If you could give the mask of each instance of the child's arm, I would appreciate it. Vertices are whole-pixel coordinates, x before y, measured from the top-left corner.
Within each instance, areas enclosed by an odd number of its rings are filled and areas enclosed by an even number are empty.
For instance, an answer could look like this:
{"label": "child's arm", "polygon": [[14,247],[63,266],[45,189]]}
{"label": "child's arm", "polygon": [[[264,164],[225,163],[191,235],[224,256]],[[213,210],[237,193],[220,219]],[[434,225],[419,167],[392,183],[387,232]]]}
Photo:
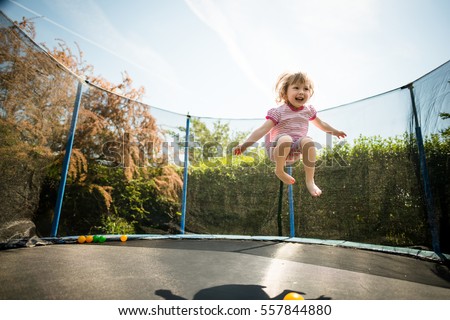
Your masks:
{"label": "child's arm", "polygon": [[325,132],[330,133],[333,135],[338,137],[339,138],[344,138],[347,136],[345,132],[338,130],[332,127],[332,126],[318,118],[317,116],[315,119],[311,121],[313,124],[321,130]]}
{"label": "child's arm", "polygon": [[238,155],[245,151],[245,150],[263,137],[273,128],[275,124],[272,120],[268,119],[258,128],[254,130],[246,140],[245,142],[237,146],[234,151],[234,154]]}

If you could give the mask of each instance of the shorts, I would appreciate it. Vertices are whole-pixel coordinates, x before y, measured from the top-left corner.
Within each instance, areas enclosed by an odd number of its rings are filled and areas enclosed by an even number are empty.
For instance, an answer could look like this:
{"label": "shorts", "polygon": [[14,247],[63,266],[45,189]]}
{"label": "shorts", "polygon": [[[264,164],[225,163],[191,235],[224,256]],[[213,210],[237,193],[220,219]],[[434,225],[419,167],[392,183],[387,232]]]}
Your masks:
{"label": "shorts", "polygon": [[[306,136],[305,136],[303,137],[298,138],[300,139],[294,140],[291,144],[291,149],[286,159],[286,163],[291,164],[301,159],[302,154],[301,141],[305,138],[311,138]],[[284,136],[289,135],[287,134],[282,134],[278,136],[274,142],[270,142],[270,138],[268,133],[265,138],[265,142],[266,150],[268,156],[271,161],[275,161],[274,158],[273,151],[277,144],[279,139]]]}

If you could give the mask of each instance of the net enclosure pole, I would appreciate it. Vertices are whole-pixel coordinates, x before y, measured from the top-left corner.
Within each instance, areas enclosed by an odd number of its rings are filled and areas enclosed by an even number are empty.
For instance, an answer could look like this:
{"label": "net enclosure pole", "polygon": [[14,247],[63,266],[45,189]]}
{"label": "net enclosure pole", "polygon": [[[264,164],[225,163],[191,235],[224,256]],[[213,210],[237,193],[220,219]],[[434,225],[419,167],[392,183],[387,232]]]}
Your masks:
{"label": "net enclosure pole", "polygon": [[282,208],[283,190],[284,183],[280,180],[279,192],[278,205],[277,219],[278,231],[278,236],[282,237]]}
{"label": "net enclosure pole", "polygon": [[[289,184],[288,187],[288,193],[289,207],[290,227],[290,236],[291,238],[295,237],[295,233],[294,216],[294,208],[293,189],[293,184]],[[292,176],[292,167],[290,164],[287,168],[288,172],[288,174]]]}
{"label": "net enclosure pole", "polygon": [[419,122],[413,87],[413,83],[401,88],[407,88],[409,89],[413,113],[415,124],[415,131],[417,143],[419,158],[420,169],[422,177],[425,196],[428,221],[430,228],[432,240],[432,245],[434,253],[441,254],[438,227],[437,218],[435,213],[432,194],[430,184],[426,160],[426,156],[424,146],[422,133],[421,128]]}
{"label": "net enclosure pole", "polygon": [[71,125],[69,132],[62,168],[61,178],[58,191],[51,231],[51,237],[55,237],[57,236],[64,194],[67,179],[68,167],[69,167],[76,127],[81,99],[82,91],[82,82],[79,81],[78,84],[75,102],[72,116]]}
{"label": "net enclosure pole", "polygon": [[190,123],[190,116],[188,113],[186,120],[186,127],[185,131],[186,133],[185,139],[184,154],[184,162],[183,185],[182,192],[181,215],[181,223],[180,228],[181,234],[185,234],[185,228],[186,208],[187,192],[188,180],[188,176],[189,154],[189,145]]}

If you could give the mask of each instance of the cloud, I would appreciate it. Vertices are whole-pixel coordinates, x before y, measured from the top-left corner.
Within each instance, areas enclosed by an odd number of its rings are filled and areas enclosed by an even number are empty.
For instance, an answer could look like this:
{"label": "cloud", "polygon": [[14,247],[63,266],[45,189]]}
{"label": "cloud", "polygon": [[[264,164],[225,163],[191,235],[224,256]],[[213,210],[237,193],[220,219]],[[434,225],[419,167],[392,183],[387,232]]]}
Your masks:
{"label": "cloud", "polygon": [[219,7],[215,1],[199,0],[194,1],[188,0],[184,0],[193,13],[210,28],[218,34],[225,44],[231,56],[242,71],[255,87],[264,94],[268,94],[268,89],[264,82],[261,81],[252,68],[247,56],[239,44],[239,37],[237,33],[241,30],[236,30],[230,20],[230,17],[226,15],[224,10]]}
{"label": "cloud", "polygon": [[337,34],[348,33],[352,34],[359,33],[363,33],[369,28],[373,28],[378,24],[377,15],[378,11],[376,2],[372,0],[359,1],[349,0],[342,0],[338,1],[332,0],[304,1],[295,1],[289,0],[291,18],[297,17],[300,22],[300,28],[304,28],[312,33],[319,32],[325,32],[329,34]]}
{"label": "cloud", "polygon": [[140,70],[151,74],[167,84],[180,90],[188,91],[179,84],[176,73],[170,63],[163,58],[157,51],[147,44],[147,40],[135,34],[131,37],[124,35],[116,26],[96,2],[91,0],[81,3],[74,1],[54,1],[46,0],[48,6],[53,8],[57,12],[68,22],[64,24],[77,23],[77,31],[76,31],[48,18],[44,18],[52,24],[70,33],[80,39],[102,50],[126,63],[123,67],[132,66]]}
{"label": "cloud", "polygon": [[[192,12],[222,39],[235,62],[259,92],[270,94],[277,76],[283,71],[306,71],[325,83],[330,80],[330,74],[340,74],[344,71],[356,79],[367,66],[372,56],[369,51],[370,43],[368,32],[378,29],[378,12],[376,3],[372,0],[362,1],[343,0],[338,2],[331,0],[308,1],[300,0],[281,0],[277,1],[257,0],[235,1],[184,0]],[[358,67],[352,69],[352,65]]]}

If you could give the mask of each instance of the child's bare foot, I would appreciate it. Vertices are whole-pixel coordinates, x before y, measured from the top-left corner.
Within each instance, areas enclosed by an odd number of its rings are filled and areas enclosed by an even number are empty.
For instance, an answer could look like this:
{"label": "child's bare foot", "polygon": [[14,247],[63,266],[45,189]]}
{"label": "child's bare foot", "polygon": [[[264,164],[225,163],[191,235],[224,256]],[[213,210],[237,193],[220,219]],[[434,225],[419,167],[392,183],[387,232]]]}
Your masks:
{"label": "child's bare foot", "polygon": [[290,175],[283,171],[285,170],[282,169],[280,170],[275,170],[275,173],[280,180],[284,183],[290,185],[288,184],[293,184],[295,183],[295,179]]}
{"label": "child's bare foot", "polygon": [[318,189],[317,185],[313,182],[306,183],[307,188],[310,193],[313,197],[319,197],[322,193],[322,191],[319,187]]}

